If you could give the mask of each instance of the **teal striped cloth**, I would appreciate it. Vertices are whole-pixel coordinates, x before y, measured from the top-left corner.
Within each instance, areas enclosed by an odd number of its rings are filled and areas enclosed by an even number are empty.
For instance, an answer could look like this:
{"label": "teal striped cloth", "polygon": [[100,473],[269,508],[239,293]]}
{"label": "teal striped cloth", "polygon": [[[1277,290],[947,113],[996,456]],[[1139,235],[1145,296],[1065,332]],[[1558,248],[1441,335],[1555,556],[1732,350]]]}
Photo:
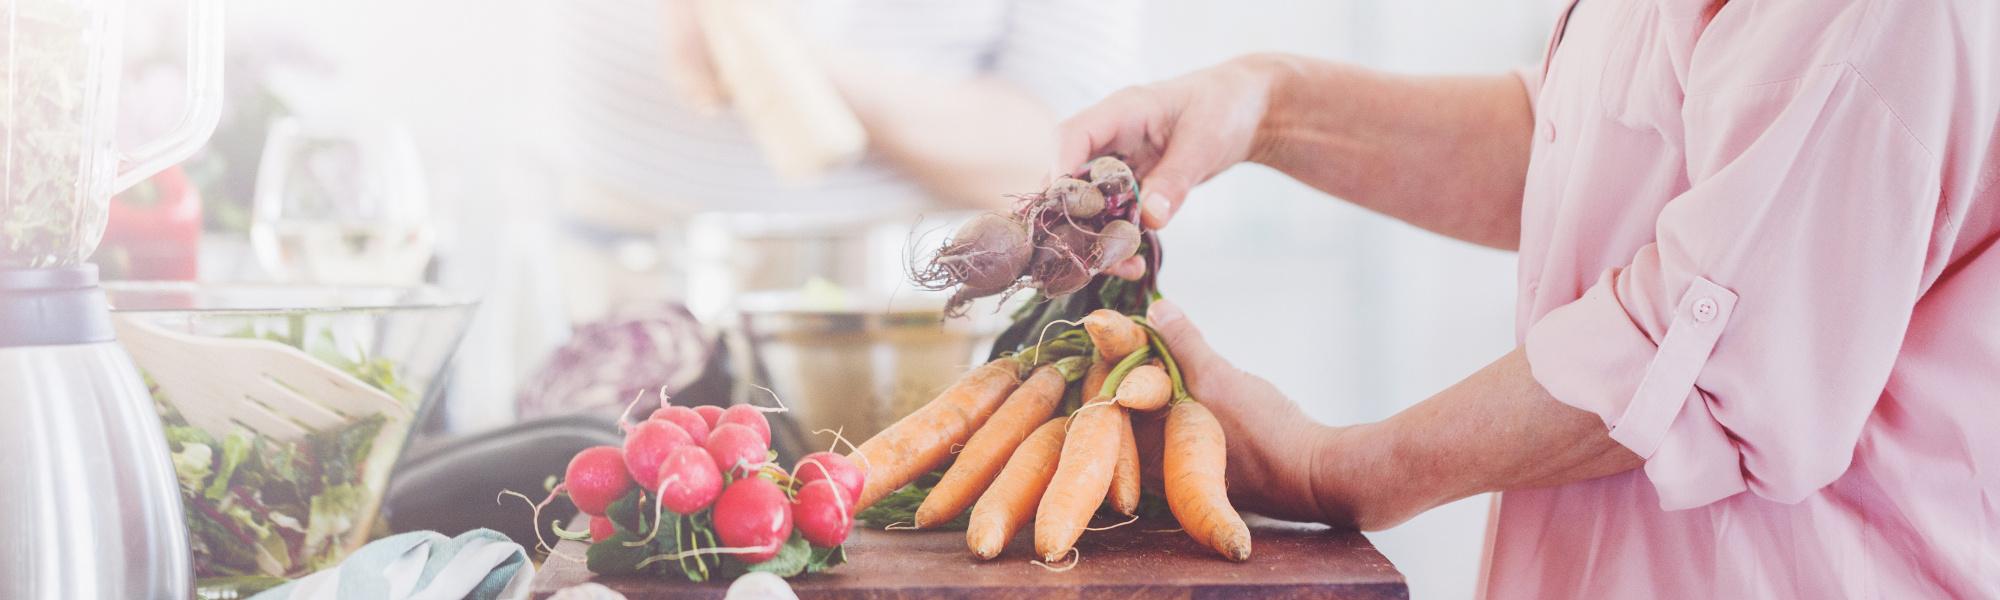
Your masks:
{"label": "teal striped cloth", "polygon": [[402,533],[369,543],[352,554],[340,564],[254,596],[252,600],[459,600],[513,600],[527,597],[535,569],[522,547],[499,532],[480,528],[452,538],[430,531]]}

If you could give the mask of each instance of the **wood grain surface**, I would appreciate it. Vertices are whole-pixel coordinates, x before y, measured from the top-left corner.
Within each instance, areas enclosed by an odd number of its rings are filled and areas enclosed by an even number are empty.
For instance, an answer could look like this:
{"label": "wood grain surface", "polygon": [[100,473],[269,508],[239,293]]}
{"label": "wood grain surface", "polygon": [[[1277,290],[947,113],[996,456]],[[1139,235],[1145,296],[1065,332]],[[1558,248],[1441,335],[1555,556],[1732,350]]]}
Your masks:
{"label": "wood grain surface", "polygon": [[[966,550],[962,531],[915,532],[857,529],[847,543],[849,562],[826,573],[797,577],[791,582],[802,599],[1006,599],[1045,600],[1078,598],[1266,598],[1392,599],[1409,596],[1403,576],[1359,532],[1253,518],[1254,555],[1248,563],[1230,563],[1196,544],[1171,523],[1141,522],[1106,531],[1087,533],[1077,544],[1083,558],[1074,569],[1056,573],[1031,563],[1032,535],[1019,534],[1001,557],[989,562],[978,561]],[[545,563],[534,584],[534,598],[544,598],[565,587],[595,580],[635,600],[679,598],[722,599],[728,582],[691,583],[677,580],[631,576],[596,578],[581,565],[558,558]],[[558,548],[561,554],[582,556],[584,544],[571,541]]]}

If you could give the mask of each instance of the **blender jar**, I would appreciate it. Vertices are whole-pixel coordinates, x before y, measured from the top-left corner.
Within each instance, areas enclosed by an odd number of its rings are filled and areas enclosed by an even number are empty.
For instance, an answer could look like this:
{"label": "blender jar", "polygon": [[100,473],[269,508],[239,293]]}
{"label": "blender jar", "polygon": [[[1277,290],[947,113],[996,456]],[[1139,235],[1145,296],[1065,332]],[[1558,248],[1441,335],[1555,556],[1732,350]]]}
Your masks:
{"label": "blender jar", "polygon": [[164,136],[129,151],[116,147],[117,95],[120,75],[123,2],[98,0],[10,0],[0,8],[0,96],[0,269],[48,268],[80,265],[102,240],[110,197],[186,157],[209,137],[219,116],[221,97],[221,0],[195,0],[189,4],[187,91],[182,117]]}

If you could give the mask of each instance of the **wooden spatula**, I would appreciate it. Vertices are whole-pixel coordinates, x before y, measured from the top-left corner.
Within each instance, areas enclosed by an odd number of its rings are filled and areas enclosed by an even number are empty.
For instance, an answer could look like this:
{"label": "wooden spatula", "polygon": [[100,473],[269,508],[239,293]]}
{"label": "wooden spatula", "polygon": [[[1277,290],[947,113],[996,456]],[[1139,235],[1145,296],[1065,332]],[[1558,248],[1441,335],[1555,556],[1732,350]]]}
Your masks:
{"label": "wooden spatula", "polygon": [[117,315],[115,324],[120,342],[190,424],[219,436],[228,434],[236,423],[264,436],[282,440],[296,440],[311,432],[331,428],[374,414],[386,413],[392,420],[409,417],[410,410],[388,394],[296,348],[267,340],[197,336],[168,330],[131,315]]}

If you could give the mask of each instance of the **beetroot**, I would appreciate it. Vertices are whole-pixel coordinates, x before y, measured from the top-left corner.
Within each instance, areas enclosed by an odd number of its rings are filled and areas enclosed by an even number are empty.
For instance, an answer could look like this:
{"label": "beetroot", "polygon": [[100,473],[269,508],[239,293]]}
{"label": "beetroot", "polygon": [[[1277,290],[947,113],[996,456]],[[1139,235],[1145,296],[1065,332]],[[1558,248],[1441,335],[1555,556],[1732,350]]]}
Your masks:
{"label": "beetroot", "polygon": [[802,457],[794,467],[791,474],[803,485],[816,481],[831,480],[846,492],[845,497],[852,506],[865,486],[865,472],[844,455],[832,452],[816,452]]}
{"label": "beetroot", "polygon": [[589,516],[588,526],[590,539],[593,543],[605,541],[615,534],[615,528],[612,522],[608,517],[602,516]]}
{"label": "beetroot", "polygon": [[944,309],[946,317],[961,315],[973,299],[1033,287],[1047,300],[1072,294],[1090,285],[1102,271],[1137,254],[1143,234],[1133,220],[1138,216],[1138,181],[1131,167],[1116,157],[1106,156],[1093,160],[1082,170],[1090,178],[1058,177],[1042,192],[1019,195],[1016,209],[1010,214],[986,213],[966,222],[924,263],[912,266],[910,276],[916,286],[931,290],[954,290]]}
{"label": "beetroot", "polygon": [[627,469],[620,448],[608,446],[598,446],[583,450],[573,457],[566,470],[563,485],[575,506],[584,513],[594,516],[602,516],[609,505],[626,495],[634,485]]}
{"label": "beetroot", "polygon": [[1051,297],[1072,293],[1088,284],[1094,274],[1089,268],[1095,261],[1092,252],[1095,245],[1096,233],[1067,221],[1058,221],[1048,226],[1035,247],[1029,274],[1035,286]]}
{"label": "beetroot", "polygon": [[1048,201],[1052,202],[1054,207],[1060,208],[1067,217],[1074,219],[1089,219],[1095,217],[1105,209],[1105,199],[1103,194],[1096,186],[1078,179],[1064,177],[1056,180],[1045,193]]}
{"label": "beetroot", "polygon": [[800,486],[792,507],[795,524],[805,539],[814,546],[830,548],[840,545],[847,537],[853,523],[852,513],[855,506],[855,497],[847,495],[845,490],[830,480],[819,480]]}
{"label": "beetroot", "polygon": [[753,473],[768,460],[768,447],[756,431],[745,425],[730,423],[724,423],[715,428],[705,446],[718,471],[740,477]]}
{"label": "beetroot", "polygon": [[706,440],[712,427],[708,419],[704,419],[697,411],[685,406],[666,406],[658,409],[650,415],[649,420],[659,420],[675,424],[685,431],[692,440]]}
{"label": "beetroot", "polygon": [[748,427],[759,434],[760,438],[767,447],[770,443],[771,432],[769,423],[761,411],[755,407],[747,405],[734,405],[725,410],[717,422],[717,426],[725,424],[739,424]]}
{"label": "beetroot", "polygon": [[1122,204],[1129,201],[1129,196],[1135,193],[1137,188],[1137,181],[1130,166],[1113,156],[1101,156],[1089,162],[1089,176],[1092,183],[1096,185],[1109,203]]}
{"label": "beetroot", "polygon": [[948,305],[948,312],[955,312],[974,299],[1002,292],[1011,288],[1027,268],[1034,251],[1027,227],[1009,216],[987,212],[972,219],[958,229],[926,266],[912,274],[917,285],[926,289],[940,290],[958,287]]}
{"label": "beetroot", "polygon": [[791,532],[793,525],[791,506],[784,491],[772,481],[758,477],[748,477],[736,481],[728,486],[716,501],[712,514],[714,526],[719,542],[725,547],[757,550],[734,555],[744,563],[753,564],[768,560],[776,555]]}
{"label": "beetroot", "polygon": [[681,427],[665,421],[647,420],[631,428],[627,433],[623,449],[625,465],[633,480],[646,490],[652,490],[658,486],[660,467],[668,453],[676,448],[693,445],[694,441]]}
{"label": "beetroot", "polygon": [[661,506],[677,514],[686,515],[692,514],[710,505],[722,490],[723,481],[712,457],[701,447],[688,445],[675,448],[668,455],[659,470],[661,485],[654,488],[658,493]]}
{"label": "beetroot", "polygon": [[1113,220],[1106,224],[1098,233],[1097,245],[1095,250],[1096,260],[1092,266],[1093,270],[1103,270],[1136,254],[1140,243],[1140,228],[1130,220]]}

